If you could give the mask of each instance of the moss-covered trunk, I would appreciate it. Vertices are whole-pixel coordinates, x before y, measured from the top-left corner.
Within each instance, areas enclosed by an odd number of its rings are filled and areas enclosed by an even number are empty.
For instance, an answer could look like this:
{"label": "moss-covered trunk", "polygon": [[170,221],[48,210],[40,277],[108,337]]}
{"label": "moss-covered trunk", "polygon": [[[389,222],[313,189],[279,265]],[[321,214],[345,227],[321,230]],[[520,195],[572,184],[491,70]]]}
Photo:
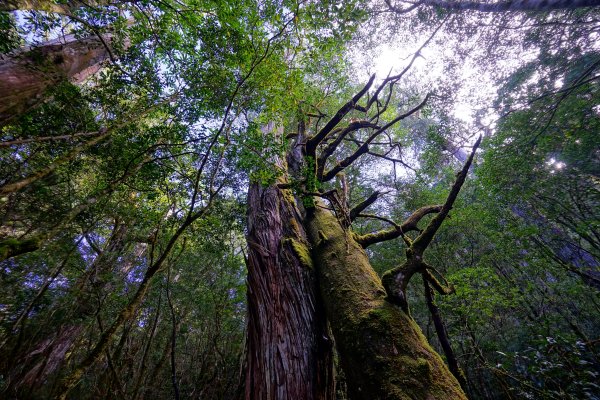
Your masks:
{"label": "moss-covered trunk", "polygon": [[407,400],[425,399],[430,400],[467,399],[458,383],[439,356],[430,346],[415,321],[398,306],[392,304],[386,300],[386,293],[379,278],[372,268],[364,250],[355,240],[351,230],[342,228],[339,221],[327,210],[317,206],[307,218],[305,224],[312,247],[313,260],[328,318],[334,334],[342,366],[347,379],[349,397],[354,400],[400,399]]}
{"label": "moss-covered trunk", "polygon": [[281,400],[333,399],[334,393],[331,342],[328,337],[324,312],[320,310],[320,303],[308,245],[300,214],[291,191],[273,186],[263,187],[259,184],[252,184],[249,191],[248,234],[248,325],[246,391],[246,400]]}

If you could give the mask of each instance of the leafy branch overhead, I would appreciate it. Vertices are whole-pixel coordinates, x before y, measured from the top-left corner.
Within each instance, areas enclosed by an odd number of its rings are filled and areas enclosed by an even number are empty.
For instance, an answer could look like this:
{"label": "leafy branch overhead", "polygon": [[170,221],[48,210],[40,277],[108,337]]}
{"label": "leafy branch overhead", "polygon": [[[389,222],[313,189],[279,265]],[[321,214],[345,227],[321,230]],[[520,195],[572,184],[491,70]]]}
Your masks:
{"label": "leafy branch overhead", "polygon": [[[0,399],[124,399],[289,400],[454,399],[596,399],[600,325],[596,295],[600,287],[600,172],[599,0],[378,0],[312,1],[278,0],[0,0]],[[397,68],[372,76],[389,62]]]}

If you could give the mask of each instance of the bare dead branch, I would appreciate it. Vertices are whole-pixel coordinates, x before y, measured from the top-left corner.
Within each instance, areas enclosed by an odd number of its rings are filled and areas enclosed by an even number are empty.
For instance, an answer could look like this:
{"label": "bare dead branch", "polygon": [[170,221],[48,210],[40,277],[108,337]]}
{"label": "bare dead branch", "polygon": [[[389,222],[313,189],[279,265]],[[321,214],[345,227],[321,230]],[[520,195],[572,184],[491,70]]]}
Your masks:
{"label": "bare dead branch", "polygon": [[321,143],[326,136],[339,124],[346,114],[352,110],[363,95],[367,92],[374,82],[375,76],[374,73],[365,86],[349,101],[340,108],[335,115],[318,133],[307,141],[306,146],[306,152],[307,156],[315,156],[317,146]]}
{"label": "bare dead branch", "polygon": [[405,167],[406,168],[415,171],[415,169],[410,166],[400,159],[387,156],[387,155],[376,153],[372,151],[368,151],[367,154],[371,155],[378,158],[381,158],[394,163],[398,163]]}
{"label": "bare dead branch", "polygon": [[[398,74],[391,76],[389,76],[379,85],[371,99],[369,101],[366,108],[369,109],[374,102],[377,101],[379,94],[388,83],[390,84],[390,92],[387,99],[386,103],[382,109],[377,113],[377,116],[384,112],[387,108],[391,96],[391,92],[394,84],[404,76],[410,69],[416,60],[421,54],[422,50],[430,43],[446,21],[446,19],[444,19],[441,24],[437,27],[427,39],[417,50],[413,55],[408,65]],[[386,0],[386,3],[391,7],[389,0]]]}
{"label": "bare dead branch", "polygon": [[442,209],[442,205],[431,205],[429,206],[421,207],[412,214],[400,225],[400,229],[394,228],[380,231],[364,235],[357,235],[355,239],[363,248],[365,248],[373,244],[394,239],[397,238],[410,231],[419,231],[417,224],[425,215],[438,212]]}
{"label": "bare dead branch", "polygon": [[380,216],[373,214],[369,214],[361,213],[356,216],[357,217],[372,219],[375,219],[383,221],[388,223],[394,226],[395,229],[401,230],[401,226],[392,220],[388,218]]}
{"label": "bare dead branch", "polygon": [[471,154],[462,169],[457,176],[456,180],[452,187],[444,205],[440,211],[431,221],[421,234],[417,237],[413,243],[412,249],[417,255],[422,255],[424,251],[431,242],[434,236],[451,209],[465,180],[477,149],[479,147],[482,137],[480,136],[473,147]]}
{"label": "bare dead branch", "polygon": [[400,115],[381,128],[375,131],[354,153],[338,163],[331,170],[324,174],[322,182],[326,182],[332,179],[338,173],[342,171],[351,164],[358,158],[369,151],[369,144],[379,136],[379,135],[398,122],[406,118],[415,113],[423,107],[424,107],[430,96],[429,93],[420,104],[405,113]]}
{"label": "bare dead branch", "polygon": [[380,198],[380,196],[385,193],[383,193],[378,191],[375,191],[366,199],[354,207],[350,210],[350,218],[352,222],[363,210],[364,210]]}
{"label": "bare dead branch", "polygon": [[[339,131],[340,132],[331,143],[327,145],[325,149],[321,153],[318,160],[317,165],[317,179],[321,179],[323,175],[324,168],[328,157],[335,151],[341,142],[349,133],[356,131],[360,129],[365,128],[379,129],[380,127],[368,121],[364,120],[356,121],[349,124],[346,128]],[[333,134],[337,129],[332,132]]]}

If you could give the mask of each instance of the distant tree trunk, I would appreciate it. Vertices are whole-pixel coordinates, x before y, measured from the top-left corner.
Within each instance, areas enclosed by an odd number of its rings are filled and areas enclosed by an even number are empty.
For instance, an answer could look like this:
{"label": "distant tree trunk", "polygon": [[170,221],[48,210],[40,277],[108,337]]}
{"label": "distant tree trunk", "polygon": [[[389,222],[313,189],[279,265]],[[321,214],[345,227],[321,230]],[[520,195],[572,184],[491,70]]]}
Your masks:
{"label": "distant tree trunk", "polygon": [[[32,343],[23,352],[21,343],[23,335],[28,333],[21,327],[12,351],[13,356],[8,365],[2,365],[8,376],[11,376],[11,383],[7,389],[8,393],[18,393],[20,397],[24,395],[35,395],[37,390],[41,388],[52,375],[57,372],[82,335],[91,315],[97,314],[98,301],[110,287],[109,277],[117,263],[118,258],[122,256],[127,245],[126,237],[129,225],[124,223],[116,225],[113,233],[101,253],[97,255],[95,260],[88,270],[78,281],[72,289],[75,301],[67,318],[54,322],[52,334],[47,336],[26,338]],[[16,365],[22,367],[17,369]]]}
{"label": "distant tree trunk", "polygon": [[66,37],[50,41],[40,46],[9,55],[0,55],[0,126],[5,125],[10,119],[22,114],[43,100],[43,94],[50,87],[64,81],[79,83],[96,73],[110,56],[110,51],[107,47],[111,39],[111,35],[104,35],[101,40],[96,35],[83,39],[76,39],[73,34]]}
{"label": "distant tree trunk", "polygon": [[318,293],[315,275],[301,215],[290,189],[280,189],[275,185],[264,187],[257,183],[250,185],[248,200],[248,319],[247,362],[245,396],[246,400],[287,400],[334,399],[334,391],[332,345]]}

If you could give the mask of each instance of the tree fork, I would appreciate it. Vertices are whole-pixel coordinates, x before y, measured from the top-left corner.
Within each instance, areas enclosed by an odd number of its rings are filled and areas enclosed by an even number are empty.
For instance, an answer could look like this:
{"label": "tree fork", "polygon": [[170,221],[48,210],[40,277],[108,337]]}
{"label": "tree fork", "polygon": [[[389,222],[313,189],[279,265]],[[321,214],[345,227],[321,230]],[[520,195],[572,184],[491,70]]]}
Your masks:
{"label": "tree fork", "polygon": [[458,174],[444,204],[422,232],[417,237],[413,242],[407,239],[406,262],[401,266],[385,272],[382,277],[383,284],[388,296],[388,300],[399,306],[408,314],[409,311],[406,294],[406,289],[410,280],[415,273],[421,273],[426,280],[439,292],[443,294],[448,294],[454,291],[453,287],[445,287],[428,271],[434,269],[426,263],[423,258],[424,252],[431,242],[438,230],[449,213],[464,183],[478,147],[482,139],[480,136],[473,147],[472,153],[465,164],[462,169]]}

